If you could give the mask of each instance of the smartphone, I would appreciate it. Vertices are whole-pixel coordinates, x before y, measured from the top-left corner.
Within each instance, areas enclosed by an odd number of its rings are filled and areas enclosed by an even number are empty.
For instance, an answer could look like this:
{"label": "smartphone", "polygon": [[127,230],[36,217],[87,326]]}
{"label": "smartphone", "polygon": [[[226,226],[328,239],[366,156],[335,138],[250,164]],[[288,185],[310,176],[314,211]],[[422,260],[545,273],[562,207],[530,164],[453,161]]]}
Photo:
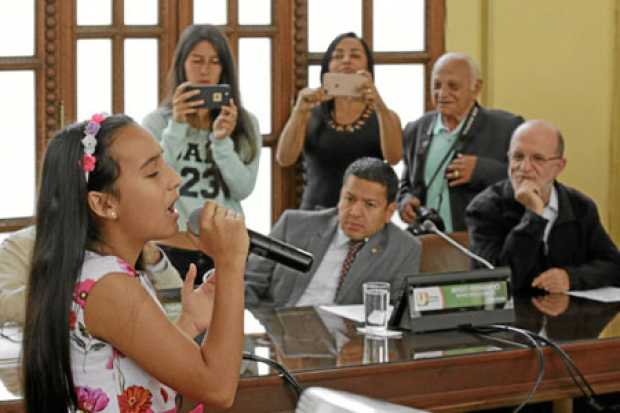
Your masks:
{"label": "smartphone", "polygon": [[323,77],[323,86],[329,95],[336,96],[346,96],[357,97],[361,96],[360,86],[367,80],[364,76],[357,74],[335,73],[325,73]]}
{"label": "smartphone", "polygon": [[205,103],[200,107],[208,109],[215,109],[220,108],[223,106],[229,105],[231,94],[230,85],[226,84],[207,85],[205,84],[192,84],[185,89],[188,91],[196,89],[200,91],[200,93],[190,98],[190,101],[200,100],[202,99]]}

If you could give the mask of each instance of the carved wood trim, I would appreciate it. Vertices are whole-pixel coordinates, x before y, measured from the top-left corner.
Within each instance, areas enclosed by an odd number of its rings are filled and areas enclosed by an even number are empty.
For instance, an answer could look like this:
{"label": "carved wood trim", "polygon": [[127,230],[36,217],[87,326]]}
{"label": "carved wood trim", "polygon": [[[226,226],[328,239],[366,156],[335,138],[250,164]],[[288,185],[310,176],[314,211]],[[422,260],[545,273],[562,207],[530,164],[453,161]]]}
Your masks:
{"label": "carved wood trim", "polygon": [[[295,0],[293,34],[294,32],[294,47],[295,55],[293,72],[295,80],[295,94],[300,90],[307,86],[307,77],[308,71],[307,67],[308,43],[308,26],[307,22],[308,18],[308,0]],[[291,101],[291,107],[295,101]]]}
{"label": "carved wood trim", "polygon": [[[294,22],[295,32],[295,63],[294,67],[295,79],[295,92],[294,97],[296,98],[298,92],[307,86],[308,82],[308,0],[297,0],[296,3]],[[294,197],[289,207],[299,207],[303,190],[303,163],[299,160],[294,167]],[[292,100],[291,106],[295,103]]]}
{"label": "carved wood trim", "polygon": [[[58,9],[57,0],[37,0],[34,5],[35,9],[35,47],[33,56],[15,57],[1,57],[0,61],[3,70],[25,70],[34,72],[35,85],[34,89],[35,95],[35,107],[34,111],[35,125],[35,176],[37,187],[40,173],[40,166],[38,161],[44,152],[48,140],[59,126],[59,112],[56,104],[59,88],[58,80],[59,46],[57,42],[59,26],[58,21]],[[33,217],[15,217],[7,219],[0,219],[0,232],[8,232],[17,230],[33,223]]]}
{"label": "carved wood trim", "polygon": [[37,35],[37,42],[43,52],[43,59],[44,63],[40,78],[43,89],[37,96],[44,97],[40,103],[44,110],[44,121],[37,140],[37,159],[41,159],[47,142],[62,125],[60,104],[59,65],[61,60],[59,52],[60,48],[59,35],[59,8],[57,0],[46,0],[45,3],[44,11],[41,15],[42,24],[36,28],[42,27],[45,34],[41,36]]}
{"label": "carved wood trim", "polygon": [[268,137],[264,137],[264,146],[272,147],[272,155],[269,161],[272,174],[272,198],[271,219],[272,223],[276,221],[284,210],[294,201],[294,171],[290,168],[281,168],[276,161],[276,154],[277,140],[290,114],[291,107],[290,102],[293,98],[295,93],[295,83],[294,70],[290,69],[295,67],[294,57],[296,53],[293,48],[295,43],[294,35],[295,31],[294,24],[294,6],[289,0],[274,0],[272,4],[272,22],[277,34],[273,39],[272,48],[272,110],[273,114],[272,127],[272,134]]}

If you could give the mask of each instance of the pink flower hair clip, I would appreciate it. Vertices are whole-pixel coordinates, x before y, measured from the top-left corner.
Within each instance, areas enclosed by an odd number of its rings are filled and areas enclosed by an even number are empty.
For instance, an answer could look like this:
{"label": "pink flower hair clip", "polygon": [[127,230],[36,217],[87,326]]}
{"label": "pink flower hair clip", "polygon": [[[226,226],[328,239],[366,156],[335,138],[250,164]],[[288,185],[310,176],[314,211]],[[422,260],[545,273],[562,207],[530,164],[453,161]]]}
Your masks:
{"label": "pink flower hair clip", "polygon": [[83,155],[80,163],[85,175],[86,182],[88,182],[90,172],[94,171],[96,164],[96,157],[93,155],[95,151],[97,144],[96,136],[100,129],[102,122],[106,119],[108,115],[104,113],[99,113],[93,115],[84,129],[85,136],[81,141],[84,148],[84,155]]}

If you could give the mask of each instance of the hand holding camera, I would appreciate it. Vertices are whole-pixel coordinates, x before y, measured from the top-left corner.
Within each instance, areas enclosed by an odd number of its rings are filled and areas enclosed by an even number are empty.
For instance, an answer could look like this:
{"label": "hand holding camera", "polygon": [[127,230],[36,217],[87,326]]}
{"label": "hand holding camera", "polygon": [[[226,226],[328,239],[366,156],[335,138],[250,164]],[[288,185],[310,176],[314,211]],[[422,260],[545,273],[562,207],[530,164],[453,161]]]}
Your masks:
{"label": "hand holding camera", "polygon": [[212,128],[213,134],[216,139],[223,139],[229,136],[231,136],[236,126],[238,114],[238,109],[234,103],[234,99],[230,99],[228,106],[223,106],[219,114],[215,120]]}
{"label": "hand holding camera", "polygon": [[200,109],[204,109],[208,110],[221,108],[229,105],[231,98],[231,93],[230,86],[225,84],[210,85],[208,84],[196,84],[189,82],[185,82],[177,87],[173,96],[172,101],[173,119],[178,122],[187,123],[188,116],[196,114]]}
{"label": "hand holding camera", "polygon": [[172,98],[172,116],[175,121],[181,123],[187,123],[188,119],[188,116],[196,114],[198,108],[202,105],[202,101],[189,99],[199,94],[199,91],[195,90],[189,90],[190,82],[184,82],[177,87]]}
{"label": "hand holding camera", "polygon": [[197,84],[189,84],[186,90],[196,90],[199,92],[191,97],[190,100],[195,100],[203,102],[200,108],[207,109],[216,109],[228,106],[231,99],[231,94],[230,85],[226,84]]}
{"label": "hand holding camera", "polygon": [[304,113],[308,113],[315,107],[319,105],[323,101],[331,99],[333,97],[328,96],[323,88],[304,88],[299,92],[297,100],[294,109],[299,112]]}
{"label": "hand holding camera", "polygon": [[379,110],[383,109],[388,110],[379,93],[374,83],[371,75],[369,71],[363,70],[359,70],[357,75],[365,78],[365,82],[361,83],[360,90],[361,96],[367,106],[374,108],[375,110]]}
{"label": "hand holding camera", "polygon": [[365,70],[361,70],[356,73],[335,73],[329,72],[324,74],[323,81],[323,86],[328,96],[339,97],[349,97],[361,99],[370,107],[377,109],[377,105],[384,104],[374,84],[371,74]]}
{"label": "hand holding camera", "polygon": [[369,80],[361,74],[337,73],[328,72],[323,75],[323,86],[327,94],[334,97],[362,97],[364,92],[368,92],[367,81]]}

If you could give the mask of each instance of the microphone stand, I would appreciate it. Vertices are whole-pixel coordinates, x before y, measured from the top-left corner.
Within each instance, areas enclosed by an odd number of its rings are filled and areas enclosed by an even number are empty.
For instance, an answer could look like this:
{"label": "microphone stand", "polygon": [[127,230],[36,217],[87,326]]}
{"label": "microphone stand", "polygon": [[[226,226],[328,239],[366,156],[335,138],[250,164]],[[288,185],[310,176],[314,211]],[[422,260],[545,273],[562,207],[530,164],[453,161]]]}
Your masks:
{"label": "microphone stand", "polygon": [[426,231],[431,232],[439,236],[446,241],[456,248],[464,254],[480,263],[492,270],[496,268],[489,262],[485,259],[475,254],[451,238],[443,232],[439,230],[433,222],[429,220],[425,220],[422,224],[422,229]]}

